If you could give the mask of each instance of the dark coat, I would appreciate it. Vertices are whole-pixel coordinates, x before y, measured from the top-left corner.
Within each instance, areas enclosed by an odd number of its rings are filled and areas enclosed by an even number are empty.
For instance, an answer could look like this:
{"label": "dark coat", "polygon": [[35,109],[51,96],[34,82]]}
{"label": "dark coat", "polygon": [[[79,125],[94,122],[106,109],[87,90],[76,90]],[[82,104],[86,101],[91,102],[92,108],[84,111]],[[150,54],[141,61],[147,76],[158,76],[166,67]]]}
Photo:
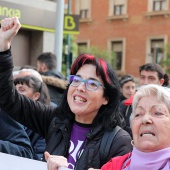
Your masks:
{"label": "dark coat", "polygon": [[[87,144],[83,152],[82,156],[78,160],[76,164],[76,170],[86,170],[91,167],[95,168],[99,168],[103,165],[99,151],[102,138],[103,135],[105,131],[102,126],[103,125],[98,125],[98,126],[92,129],[91,130],[87,135]],[[51,127],[48,140],[49,138],[47,149],[48,151],[53,152],[57,155],[62,155],[66,157],[67,157],[68,153],[70,138],[71,131],[72,127],[72,123],[68,120],[61,121],[57,118],[54,118],[50,126]],[[110,160],[111,157],[114,157],[119,155],[123,155],[131,151],[132,147],[130,143],[131,139],[129,134],[125,131],[122,128],[117,134],[112,143],[112,145],[110,151],[108,156],[107,154],[106,162],[103,163],[105,163]],[[56,143],[53,142],[55,139]]]}
{"label": "dark coat", "polygon": [[62,76],[62,74],[58,72],[59,73],[55,73],[52,71],[47,71],[49,72],[44,72],[42,73],[41,71],[42,79],[43,77],[43,82],[46,83],[49,93],[51,101],[56,104],[59,105],[60,102],[64,92],[68,83],[66,79]]}
{"label": "dark coat", "polygon": [[21,125],[17,122],[14,120],[1,109],[0,110],[0,148],[0,152],[1,152],[27,158],[32,158],[33,156],[32,148],[28,137],[22,125]]}
{"label": "dark coat", "polygon": [[124,128],[130,135],[133,139],[132,132],[130,125],[130,117],[132,113],[132,105],[133,97],[135,96],[131,96],[130,98],[125,100],[121,102],[120,107],[120,111],[125,120],[126,124],[126,126]]}
{"label": "dark coat", "polygon": [[[16,91],[12,81],[12,67],[13,69],[11,54],[9,49],[5,52],[1,52],[0,55],[0,96],[4,96],[0,98],[0,108],[2,105],[4,110],[14,118],[29,128],[37,132],[46,139],[47,146],[46,149],[50,154],[57,155],[61,155],[67,157],[68,155],[69,145],[72,126],[73,122],[67,119],[61,121],[57,116],[57,109],[49,106],[44,105],[39,102],[34,101],[20,94]],[[102,137],[105,131],[102,125],[98,125],[90,130],[87,136],[87,144],[81,156],[77,161],[75,168],[77,170],[86,170],[91,167],[95,168],[99,168],[104,164],[101,164],[100,155],[99,150]],[[132,150],[131,141],[130,135],[125,131],[122,128],[117,134],[112,142],[112,146],[111,146],[109,154],[106,160],[107,161],[112,157],[120,155],[124,155]]]}
{"label": "dark coat", "polygon": [[31,130],[26,127],[24,127],[25,130],[30,140],[33,151],[33,159],[38,160],[42,160],[42,159],[44,155],[45,148],[46,146],[45,139],[38,134]]}

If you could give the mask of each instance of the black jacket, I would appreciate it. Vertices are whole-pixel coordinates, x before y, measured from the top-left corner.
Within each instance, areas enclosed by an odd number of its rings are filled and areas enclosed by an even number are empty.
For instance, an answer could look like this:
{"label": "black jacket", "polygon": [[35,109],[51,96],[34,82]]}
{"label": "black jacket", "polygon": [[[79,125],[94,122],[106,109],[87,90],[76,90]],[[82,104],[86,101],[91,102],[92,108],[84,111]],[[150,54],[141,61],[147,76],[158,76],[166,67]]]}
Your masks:
{"label": "black jacket", "polygon": [[[71,131],[73,122],[67,119],[62,121],[58,119],[56,111],[57,111],[57,108],[53,108],[49,106],[46,106],[38,102],[32,100],[20,94],[16,91],[12,81],[12,70],[13,66],[12,61],[10,50],[0,53],[0,107],[3,107],[4,110],[13,117],[29,128],[37,132],[45,138],[47,145],[46,149],[50,154],[57,155],[61,155],[67,157],[68,153]],[[86,170],[91,167],[96,168],[100,168],[103,164],[101,163],[99,150],[102,137],[105,131],[101,124],[96,127],[92,128],[87,136],[87,144],[81,156],[77,161],[75,168],[77,170]],[[117,134],[112,143],[111,149],[106,161],[108,161],[110,158],[130,152],[132,148],[131,143],[131,139],[128,133],[122,129],[117,133]]]}
{"label": "black jacket", "polygon": [[130,134],[131,138],[133,138],[132,133],[132,131],[130,125],[130,118],[132,111],[132,105],[127,106],[123,104],[125,103],[123,101],[120,106],[120,110],[122,115],[123,115],[124,119],[125,119],[126,125],[124,128],[124,130],[125,130]]}

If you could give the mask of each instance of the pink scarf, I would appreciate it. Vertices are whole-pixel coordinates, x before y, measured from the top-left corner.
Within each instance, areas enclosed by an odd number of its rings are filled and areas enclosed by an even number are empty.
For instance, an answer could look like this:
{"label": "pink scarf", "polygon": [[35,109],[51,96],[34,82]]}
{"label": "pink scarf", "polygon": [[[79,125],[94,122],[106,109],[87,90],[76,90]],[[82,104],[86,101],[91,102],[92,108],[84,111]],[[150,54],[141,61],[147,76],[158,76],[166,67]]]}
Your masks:
{"label": "pink scarf", "polygon": [[167,148],[153,152],[142,152],[138,150],[134,147],[132,153],[130,166],[127,167],[126,170],[170,170],[170,147],[168,148]]}

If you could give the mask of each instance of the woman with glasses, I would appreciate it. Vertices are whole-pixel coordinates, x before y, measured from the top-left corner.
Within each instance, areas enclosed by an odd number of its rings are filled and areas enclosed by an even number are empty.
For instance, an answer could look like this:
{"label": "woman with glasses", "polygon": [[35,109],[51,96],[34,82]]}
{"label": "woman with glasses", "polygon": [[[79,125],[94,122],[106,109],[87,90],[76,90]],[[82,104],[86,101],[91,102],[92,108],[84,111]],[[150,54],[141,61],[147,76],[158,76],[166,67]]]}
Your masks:
{"label": "woman with glasses", "polygon": [[[117,126],[122,126],[122,120],[119,113],[120,88],[117,76],[115,72],[106,62],[91,55],[85,54],[78,56],[74,62],[71,69],[71,74],[69,78],[69,84],[62,99],[61,103],[57,108],[53,108],[32,100],[18,93],[13,85],[12,76],[12,70],[13,66],[10,47],[11,41],[18,31],[20,27],[20,23],[16,17],[6,19],[1,21],[0,38],[0,106],[10,115],[24,125],[36,131],[46,139],[47,146],[45,154],[48,170],[56,170],[60,167],[68,167],[69,169],[82,170],[86,170],[89,168],[99,168],[104,164],[112,157],[122,155],[131,151],[131,140],[130,136],[127,132],[120,128],[110,143],[109,150],[106,156],[105,153],[105,148],[101,150],[103,147],[103,141],[108,142],[104,137],[108,134],[111,136],[114,130]],[[107,144],[105,147],[108,148]]]}

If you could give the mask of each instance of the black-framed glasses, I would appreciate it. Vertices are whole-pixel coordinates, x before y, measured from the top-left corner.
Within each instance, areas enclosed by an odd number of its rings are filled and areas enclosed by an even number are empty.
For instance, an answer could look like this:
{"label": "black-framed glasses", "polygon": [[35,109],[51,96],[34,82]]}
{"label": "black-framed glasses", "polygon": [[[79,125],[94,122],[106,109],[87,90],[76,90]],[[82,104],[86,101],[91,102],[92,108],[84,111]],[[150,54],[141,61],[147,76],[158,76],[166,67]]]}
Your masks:
{"label": "black-framed glasses", "polygon": [[102,87],[105,89],[105,88],[99,81],[91,79],[86,79],[88,80],[83,79],[79,76],[75,75],[70,75],[69,77],[69,81],[70,85],[75,87],[79,86],[83,81],[85,84],[85,88],[90,91],[96,91],[100,85]]}

